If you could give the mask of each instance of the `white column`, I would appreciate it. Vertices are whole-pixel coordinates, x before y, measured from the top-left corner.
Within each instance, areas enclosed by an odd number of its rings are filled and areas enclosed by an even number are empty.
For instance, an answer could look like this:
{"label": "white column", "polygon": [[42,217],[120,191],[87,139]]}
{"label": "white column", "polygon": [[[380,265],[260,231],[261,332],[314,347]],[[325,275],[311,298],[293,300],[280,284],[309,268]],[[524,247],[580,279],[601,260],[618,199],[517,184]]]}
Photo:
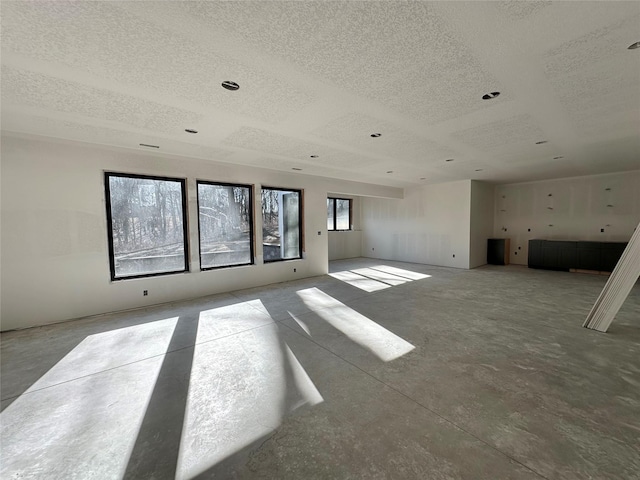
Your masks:
{"label": "white column", "polygon": [[607,331],[614,318],[623,304],[632,288],[640,276],[640,223],[635,230],[627,246],[599,296],[582,326],[602,332]]}

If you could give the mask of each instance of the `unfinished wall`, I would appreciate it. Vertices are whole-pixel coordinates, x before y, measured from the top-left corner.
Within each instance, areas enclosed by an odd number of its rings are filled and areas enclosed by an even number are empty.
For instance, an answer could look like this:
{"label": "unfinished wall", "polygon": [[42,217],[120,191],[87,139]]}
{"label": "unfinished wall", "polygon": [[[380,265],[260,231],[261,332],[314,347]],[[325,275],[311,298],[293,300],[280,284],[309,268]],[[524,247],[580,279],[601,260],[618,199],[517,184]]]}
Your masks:
{"label": "unfinished wall", "polygon": [[466,180],[406,189],[404,199],[363,198],[362,203],[362,255],[369,257],[469,269],[471,180]]}
{"label": "unfinished wall", "polygon": [[628,241],[640,219],[640,171],[621,173],[498,186],[495,193],[495,218],[493,234],[497,237],[511,237],[510,263],[526,265],[528,253],[528,239],[582,240],[605,241]]}
{"label": "unfinished wall", "polygon": [[[22,135],[5,135],[2,139],[1,263],[2,267],[1,329],[5,330],[45,324],[83,316],[144,306],[327,273],[328,249],[326,222],[326,200],[328,191],[338,191],[358,195],[402,197],[401,189],[307,176],[137,151],[94,146],[66,141],[56,141]],[[257,242],[257,265],[199,272],[196,191],[195,179],[297,188],[304,189],[305,252],[302,260],[262,264],[261,242]],[[103,170],[187,178],[190,252],[190,273],[111,282],[109,266]],[[149,296],[142,297],[142,290],[148,290]],[[258,215],[256,231],[260,232]]]}
{"label": "unfinished wall", "polygon": [[495,189],[494,185],[478,181],[471,181],[471,203],[470,226],[470,243],[469,268],[475,268],[487,264],[487,240],[493,236],[494,213],[494,203]]}
{"label": "unfinished wall", "polygon": [[341,195],[331,194],[328,196],[336,196],[340,198],[348,198],[352,199],[352,230],[348,231],[328,231],[328,254],[329,260],[336,260],[350,258],[361,257],[362,239],[361,222],[360,218],[361,204],[361,198],[347,195]]}

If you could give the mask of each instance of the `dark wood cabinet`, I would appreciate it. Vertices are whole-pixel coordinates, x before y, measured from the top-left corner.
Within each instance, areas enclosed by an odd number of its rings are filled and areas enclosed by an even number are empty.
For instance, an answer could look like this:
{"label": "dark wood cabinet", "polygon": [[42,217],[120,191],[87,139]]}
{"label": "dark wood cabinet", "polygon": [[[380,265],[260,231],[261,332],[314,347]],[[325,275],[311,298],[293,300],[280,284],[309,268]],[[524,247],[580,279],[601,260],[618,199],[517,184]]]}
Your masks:
{"label": "dark wood cabinet", "polygon": [[497,265],[505,265],[509,264],[510,242],[510,238],[504,239],[488,239],[487,254],[487,263]]}
{"label": "dark wood cabinet", "polygon": [[532,268],[543,268],[544,263],[543,258],[543,240],[529,240],[528,257],[528,266]]}
{"label": "dark wood cabinet", "polygon": [[601,266],[600,253],[601,249],[600,242],[589,242],[584,241],[580,242],[577,242],[577,254],[579,267],[574,267],[576,268],[599,271]]}
{"label": "dark wood cabinet", "polygon": [[536,239],[529,241],[528,266],[532,268],[559,270],[567,271],[571,269],[599,271],[611,272],[615,267],[627,244],[622,242],[561,241],[542,240]]}
{"label": "dark wood cabinet", "polygon": [[601,248],[600,257],[601,266],[600,270],[612,272],[624,251],[626,244],[618,243],[603,243]]}

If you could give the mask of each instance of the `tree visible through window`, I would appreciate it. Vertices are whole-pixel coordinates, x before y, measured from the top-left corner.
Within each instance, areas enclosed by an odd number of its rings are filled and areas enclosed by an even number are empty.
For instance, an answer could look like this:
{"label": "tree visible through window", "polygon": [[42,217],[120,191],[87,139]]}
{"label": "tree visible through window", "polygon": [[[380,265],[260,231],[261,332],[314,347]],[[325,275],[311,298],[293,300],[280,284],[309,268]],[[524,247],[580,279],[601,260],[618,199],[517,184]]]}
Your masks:
{"label": "tree visible through window", "polygon": [[112,280],[169,273],[188,271],[188,250],[186,241],[187,235],[185,216],[186,210],[185,179],[180,179],[111,173],[105,173],[105,181],[111,274]]}
{"label": "tree visible through window", "polygon": [[302,205],[301,190],[289,190],[264,187],[261,192],[261,201],[263,232],[263,253],[265,262],[301,258],[302,244],[301,226],[302,222]]}
{"label": "tree visible through window", "polygon": [[252,187],[245,185],[237,185],[198,181],[199,238],[200,246],[200,261],[201,269],[253,264],[253,244]]}
{"label": "tree visible through window", "polygon": [[351,212],[352,210],[351,205],[352,199],[328,198],[327,201],[327,227],[329,231],[338,230],[351,230]]}

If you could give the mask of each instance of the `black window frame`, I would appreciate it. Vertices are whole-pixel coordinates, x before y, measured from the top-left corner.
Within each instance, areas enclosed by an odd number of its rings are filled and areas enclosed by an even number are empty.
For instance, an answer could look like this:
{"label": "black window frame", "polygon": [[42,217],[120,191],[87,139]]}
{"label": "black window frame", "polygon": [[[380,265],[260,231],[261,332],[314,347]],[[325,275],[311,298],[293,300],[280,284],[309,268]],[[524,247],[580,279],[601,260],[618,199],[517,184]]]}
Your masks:
{"label": "black window frame", "polygon": [[[333,228],[328,228],[328,231],[352,231],[353,224],[352,219],[353,199],[349,198],[327,197],[327,200],[333,200]],[[349,201],[349,229],[337,229],[337,204],[336,200]]]}
{"label": "black window frame", "polygon": [[[108,171],[104,171],[106,215],[107,219],[108,247],[111,282],[118,281],[153,277],[185,273],[189,273],[189,241],[187,189],[187,178],[168,177]],[[184,249],[184,269],[145,274],[122,276],[116,276],[115,267],[115,255],[113,237],[110,180],[111,177],[116,177],[135,178],[147,180],[166,181],[177,182],[181,184],[182,196],[183,237]]]}
{"label": "black window frame", "polygon": [[[254,214],[254,185],[235,183],[221,182],[202,180],[196,180],[197,213],[198,221],[198,241],[200,269],[202,271],[216,270],[243,266],[254,265],[255,263],[255,250],[254,246],[255,240],[255,230],[254,225],[255,221]],[[200,231],[201,231],[200,216],[200,203],[199,186],[202,185],[206,185],[249,188],[249,205],[250,227],[250,263],[245,263],[207,267],[202,267],[202,245]]]}
{"label": "black window frame", "polygon": [[[298,238],[299,256],[294,258],[281,258],[270,260],[264,259],[264,250],[263,253],[263,264],[279,262],[301,260],[303,257],[304,235],[304,229],[303,225],[304,219],[304,200],[303,189],[280,187],[274,187],[263,185],[260,188],[261,193],[260,198],[260,210],[262,213],[262,191],[267,190],[272,190],[286,192],[297,192],[299,196],[298,223],[299,234]],[[261,240],[261,244],[264,249],[264,225],[262,225]]]}

